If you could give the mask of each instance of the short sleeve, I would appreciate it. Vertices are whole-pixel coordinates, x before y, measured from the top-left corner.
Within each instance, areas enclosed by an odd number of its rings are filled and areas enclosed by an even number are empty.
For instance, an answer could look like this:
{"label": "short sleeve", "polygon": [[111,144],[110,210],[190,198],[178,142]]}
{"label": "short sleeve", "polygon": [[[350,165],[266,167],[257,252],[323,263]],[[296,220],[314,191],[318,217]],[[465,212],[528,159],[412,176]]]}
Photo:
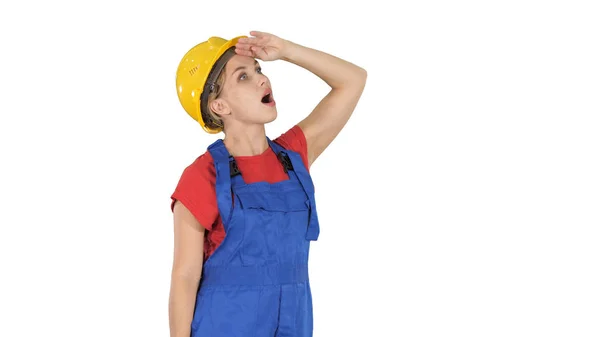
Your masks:
{"label": "short sleeve", "polygon": [[299,153],[304,163],[308,171],[309,169],[308,159],[307,152],[307,145],[305,136],[301,128],[297,125],[296,125],[276,139],[274,141],[286,149]]}
{"label": "short sleeve", "polygon": [[194,216],[202,226],[209,230],[211,230],[218,217],[218,209],[215,188],[216,174],[210,153],[208,152],[197,158],[192,164],[185,168],[171,197],[171,209],[173,212],[175,201],[180,201]]}

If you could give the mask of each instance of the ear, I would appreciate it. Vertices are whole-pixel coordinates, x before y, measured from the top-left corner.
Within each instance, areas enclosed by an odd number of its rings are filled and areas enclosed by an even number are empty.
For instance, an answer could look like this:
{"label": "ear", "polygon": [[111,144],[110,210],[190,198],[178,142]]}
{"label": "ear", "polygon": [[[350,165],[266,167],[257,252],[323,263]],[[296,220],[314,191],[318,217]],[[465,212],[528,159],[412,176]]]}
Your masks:
{"label": "ear", "polygon": [[218,98],[209,103],[209,107],[213,112],[220,116],[226,115],[230,114],[230,110],[228,106],[226,101],[220,98]]}

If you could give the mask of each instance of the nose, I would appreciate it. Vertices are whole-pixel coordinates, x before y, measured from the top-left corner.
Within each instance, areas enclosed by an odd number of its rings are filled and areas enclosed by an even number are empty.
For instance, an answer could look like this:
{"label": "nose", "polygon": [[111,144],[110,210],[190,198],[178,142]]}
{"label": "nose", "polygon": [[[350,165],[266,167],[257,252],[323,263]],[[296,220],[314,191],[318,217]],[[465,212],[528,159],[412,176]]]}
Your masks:
{"label": "nose", "polygon": [[268,78],[263,74],[259,74],[258,77],[258,83],[260,87],[261,87],[265,86],[268,82]]}

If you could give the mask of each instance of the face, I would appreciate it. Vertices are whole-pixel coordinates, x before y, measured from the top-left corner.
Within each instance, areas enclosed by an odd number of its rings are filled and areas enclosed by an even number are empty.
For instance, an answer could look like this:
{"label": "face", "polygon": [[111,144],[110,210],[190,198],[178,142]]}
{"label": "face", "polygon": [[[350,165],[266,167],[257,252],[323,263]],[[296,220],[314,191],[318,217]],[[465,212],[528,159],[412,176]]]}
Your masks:
{"label": "face", "polygon": [[228,62],[225,67],[225,77],[223,89],[218,99],[213,102],[213,109],[219,113],[227,124],[237,123],[241,123],[245,125],[260,124],[265,124],[273,121],[277,117],[277,112],[271,89],[271,85],[269,80],[261,71],[260,64],[253,58],[235,54]]}

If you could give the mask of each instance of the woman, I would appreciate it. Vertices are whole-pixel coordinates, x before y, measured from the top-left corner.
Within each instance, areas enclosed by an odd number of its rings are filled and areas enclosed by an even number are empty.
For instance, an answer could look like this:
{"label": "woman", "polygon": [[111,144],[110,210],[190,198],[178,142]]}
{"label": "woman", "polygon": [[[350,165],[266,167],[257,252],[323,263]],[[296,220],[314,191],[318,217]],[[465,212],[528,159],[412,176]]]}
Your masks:
{"label": "woman", "polygon": [[[345,125],[356,106],[366,82],[366,70],[323,52],[308,48],[268,33],[252,31],[251,37],[243,36],[229,40],[213,37],[191,49],[182,60],[177,71],[177,90],[179,99],[186,112],[208,133],[224,132],[224,137],[209,146],[207,151],[185,169],[173,194],[171,206],[174,214],[174,255],[169,306],[171,337],[196,336],[225,337],[312,336],[313,325],[311,292],[308,277],[308,254],[310,242],[318,239],[319,226],[309,168]],[[257,59],[264,61],[284,60],[304,68],[318,76],[330,86],[331,90],[307,117],[272,142],[265,134],[265,124],[274,120],[277,115],[274,92],[268,79],[262,72]]]}

